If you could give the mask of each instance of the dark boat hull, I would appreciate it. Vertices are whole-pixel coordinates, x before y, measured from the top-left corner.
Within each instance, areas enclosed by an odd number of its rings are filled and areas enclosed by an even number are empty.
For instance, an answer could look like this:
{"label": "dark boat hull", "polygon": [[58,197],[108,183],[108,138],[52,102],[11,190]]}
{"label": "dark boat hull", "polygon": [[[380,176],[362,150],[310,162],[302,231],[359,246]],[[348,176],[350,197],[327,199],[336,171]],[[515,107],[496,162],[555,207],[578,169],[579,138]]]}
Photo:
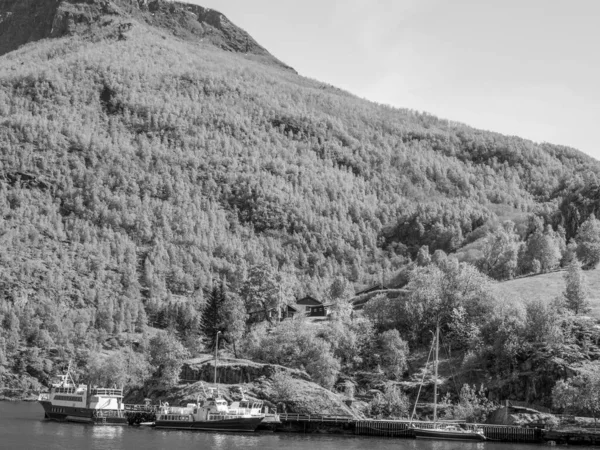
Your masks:
{"label": "dark boat hull", "polygon": [[230,432],[252,432],[256,430],[258,426],[262,421],[262,417],[258,418],[241,418],[220,420],[202,421],[172,421],[158,420],[154,423],[156,428],[167,429],[190,430],[199,431]]}
{"label": "dark boat hull", "polygon": [[414,429],[414,434],[417,439],[430,439],[445,440],[468,441],[484,441],[487,439],[482,434],[470,431],[452,431],[432,429]]}
{"label": "dark boat hull", "polygon": [[94,409],[73,407],[59,406],[52,405],[49,401],[41,401],[45,414],[45,418],[50,420],[100,425],[128,425],[127,419],[122,412],[109,410],[103,411],[99,411]]}

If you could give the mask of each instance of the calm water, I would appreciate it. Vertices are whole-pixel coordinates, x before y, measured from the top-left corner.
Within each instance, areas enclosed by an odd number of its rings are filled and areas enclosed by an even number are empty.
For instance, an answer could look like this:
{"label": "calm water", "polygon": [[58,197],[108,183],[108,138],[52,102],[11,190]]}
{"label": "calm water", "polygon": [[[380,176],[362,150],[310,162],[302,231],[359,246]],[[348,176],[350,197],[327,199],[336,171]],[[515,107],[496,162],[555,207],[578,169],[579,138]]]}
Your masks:
{"label": "calm water", "polygon": [[279,433],[225,434],[179,431],[160,431],[149,428],[97,426],[54,422],[44,420],[42,407],[36,403],[18,403],[0,402],[0,450],[34,450],[38,449],[49,450],[138,450],[220,449],[301,450],[356,450],[360,449],[377,450],[527,450],[550,448],[545,446],[492,443],[474,443],[431,441],[419,441],[408,439],[349,437],[330,435],[308,435]]}

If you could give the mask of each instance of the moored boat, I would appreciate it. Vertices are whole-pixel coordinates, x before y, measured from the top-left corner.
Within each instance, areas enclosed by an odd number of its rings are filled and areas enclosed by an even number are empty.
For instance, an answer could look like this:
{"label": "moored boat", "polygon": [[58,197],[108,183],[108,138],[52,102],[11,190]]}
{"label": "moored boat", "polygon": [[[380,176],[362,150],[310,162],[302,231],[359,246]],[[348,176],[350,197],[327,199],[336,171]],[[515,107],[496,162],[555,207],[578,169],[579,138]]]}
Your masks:
{"label": "moored boat", "polygon": [[70,364],[67,373],[60,376],[60,381],[52,385],[50,391],[39,395],[38,400],[44,409],[46,419],[92,424],[121,425],[127,425],[127,420],[124,413],[123,396],[122,389],[100,388],[82,384],[76,385],[71,375]]}
{"label": "moored boat", "polygon": [[[444,424],[438,423],[437,416],[437,394],[438,374],[439,352],[439,320],[436,327],[436,332],[434,336],[435,351],[434,370],[434,398],[433,421],[433,427],[419,427],[411,422],[411,426],[413,430],[416,439],[458,440],[465,441],[485,441],[486,438],[482,429],[478,427],[466,425],[463,427],[453,424]],[[418,395],[412,415],[414,416],[418,399]]]}
{"label": "moored boat", "polygon": [[428,439],[449,440],[472,441],[485,441],[486,439],[482,429],[474,428],[468,428],[464,429],[455,425],[448,425],[446,426],[439,426],[430,429],[424,428],[414,428],[414,434],[417,439]]}
{"label": "moored boat", "polygon": [[156,416],[155,427],[166,429],[182,429],[204,431],[233,431],[237,432],[244,431],[250,432],[255,431],[266,415],[262,412],[262,402],[253,402],[244,399],[229,406],[225,400],[216,396],[211,396],[205,400],[190,404],[185,407],[172,407],[163,404]]}
{"label": "moored boat", "polygon": [[204,431],[251,432],[256,430],[266,416],[262,409],[263,403],[259,401],[251,401],[245,398],[243,391],[241,400],[228,405],[227,401],[218,395],[217,372],[219,331],[216,336],[215,355],[215,372],[214,381],[217,386],[216,395],[212,389],[208,395],[204,391],[206,399],[202,401],[198,400],[194,403],[189,404],[185,407],[171,407],[167,404],[162,404],[156,416],[155,427],[166,429],[180,429]]}

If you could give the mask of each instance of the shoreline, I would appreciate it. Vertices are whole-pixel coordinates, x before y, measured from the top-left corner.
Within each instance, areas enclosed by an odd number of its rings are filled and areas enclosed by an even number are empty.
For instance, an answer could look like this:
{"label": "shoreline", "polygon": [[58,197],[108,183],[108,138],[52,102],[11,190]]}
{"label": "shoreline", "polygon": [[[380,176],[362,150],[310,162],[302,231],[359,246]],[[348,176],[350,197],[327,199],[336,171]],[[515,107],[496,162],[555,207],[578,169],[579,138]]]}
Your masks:
{"label": "shoreline", "polygon": [[14,397],[0,396],[0,402],[16,403],[17,402],[35,402],[37,401],[37,397]]}

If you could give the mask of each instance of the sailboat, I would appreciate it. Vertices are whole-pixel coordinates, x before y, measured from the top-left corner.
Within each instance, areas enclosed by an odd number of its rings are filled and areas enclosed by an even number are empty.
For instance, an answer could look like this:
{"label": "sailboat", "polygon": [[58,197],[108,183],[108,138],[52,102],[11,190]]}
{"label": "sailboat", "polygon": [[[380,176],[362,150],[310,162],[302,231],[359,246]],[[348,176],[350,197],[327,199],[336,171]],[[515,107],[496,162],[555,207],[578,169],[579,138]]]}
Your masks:
{"label": "sailboat", "polygon": [[438,321],[434,338],[435,342],[434,381],[434,399],[433,428],[420,428],[411,423],[416,439],[457,440],[464,441],[485,441],[486,439],[482,429],[472,426],[465,428],[452,424],[439,424],[437,418],[437,395],[438,373],[439,351],[439,321]]}

